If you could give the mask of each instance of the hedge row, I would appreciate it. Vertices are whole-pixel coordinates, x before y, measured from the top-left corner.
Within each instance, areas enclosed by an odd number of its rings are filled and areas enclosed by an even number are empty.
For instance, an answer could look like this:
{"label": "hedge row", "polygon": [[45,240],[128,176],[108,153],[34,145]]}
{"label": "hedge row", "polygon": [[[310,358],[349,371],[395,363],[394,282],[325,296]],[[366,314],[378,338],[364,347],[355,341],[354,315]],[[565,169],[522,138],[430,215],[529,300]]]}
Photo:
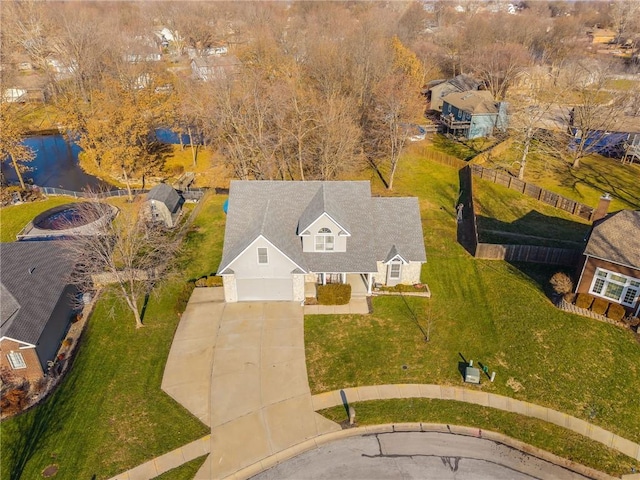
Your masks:
{"label": "hedge row", "polygon": [[575,305],[580,308],[588,309],[599,315],[605,315],[610,319],[616,321],[620,321],[626,316],[626,311],[623,306],[617,303],[611,303],[602,298],[596,297],[592,295],[584,293],[579,293],[575,301]]}
{"label": "hedge row", "polygon": [[325,285],[317,285],[317,300],[320,305],[343,305],[348,304],[351,298],[351,284],[329,284]]}

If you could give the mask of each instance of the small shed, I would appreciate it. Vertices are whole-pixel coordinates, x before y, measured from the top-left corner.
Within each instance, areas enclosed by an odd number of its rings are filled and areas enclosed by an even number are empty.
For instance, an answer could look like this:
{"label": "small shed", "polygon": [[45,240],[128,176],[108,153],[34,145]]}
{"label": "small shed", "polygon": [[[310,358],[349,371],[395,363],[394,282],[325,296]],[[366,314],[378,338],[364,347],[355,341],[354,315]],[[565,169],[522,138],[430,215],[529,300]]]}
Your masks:
{"label": "small shed", "polygon": [[151,189],[148,193],[143,210],[151,222],[161,222],[170,228],[175,226],[180,215],[184,199],[174,188],[169,185],[164,183],[160,183]]}

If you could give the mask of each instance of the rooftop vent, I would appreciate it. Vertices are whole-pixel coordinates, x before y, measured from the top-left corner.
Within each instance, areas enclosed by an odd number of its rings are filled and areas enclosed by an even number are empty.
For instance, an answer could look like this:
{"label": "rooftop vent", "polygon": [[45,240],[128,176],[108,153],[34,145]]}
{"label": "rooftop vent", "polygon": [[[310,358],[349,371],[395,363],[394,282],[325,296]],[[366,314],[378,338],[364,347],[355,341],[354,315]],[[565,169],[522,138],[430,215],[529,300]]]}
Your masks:
{"label": "rooftop vent", "polygon": [[35,267],[30,267],[29,270],[29,274],[33,274],[34,270],[35,272]]}

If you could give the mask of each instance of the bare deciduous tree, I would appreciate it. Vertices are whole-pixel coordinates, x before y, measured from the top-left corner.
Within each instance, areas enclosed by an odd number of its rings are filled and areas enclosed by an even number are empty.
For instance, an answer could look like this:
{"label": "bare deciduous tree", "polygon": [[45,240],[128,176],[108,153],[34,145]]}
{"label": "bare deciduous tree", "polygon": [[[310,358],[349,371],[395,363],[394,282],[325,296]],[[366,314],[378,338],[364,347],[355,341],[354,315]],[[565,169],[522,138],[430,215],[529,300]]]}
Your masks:
{"label": "bare deciduous tree", "polygon": [[176,236],[158,224],[149,223],[136,203],[133,210],[112,219],[113,206],[95,200],[80,203],[77,210],[77,216],[83,223],[94,224],[93,235],[80,235],[68,242],[69,253],[78,266],[70,280],[82,291],[91,291],[97,282],[114,285],[108,290],[124,301],[131,312],[137,328],[144,326],[140,311],[141,303],[151,292],[156,282],[162,278],[167,267],[178,247]]}

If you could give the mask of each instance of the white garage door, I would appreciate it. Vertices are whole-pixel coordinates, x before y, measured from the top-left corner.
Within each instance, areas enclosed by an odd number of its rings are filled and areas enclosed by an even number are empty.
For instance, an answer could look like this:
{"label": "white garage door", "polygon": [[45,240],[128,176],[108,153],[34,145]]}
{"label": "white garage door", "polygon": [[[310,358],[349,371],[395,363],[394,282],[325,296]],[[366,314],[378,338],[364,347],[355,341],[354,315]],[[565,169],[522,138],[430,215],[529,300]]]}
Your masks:
{"label": "white garage door", "polygon": [[270,278],[268,279],[236,279],[236,283],[238,296],[238,301],[271,301],[276,300],[289,301],[293,300],[293,284],[291,278],[282,279],[278,278]]}

